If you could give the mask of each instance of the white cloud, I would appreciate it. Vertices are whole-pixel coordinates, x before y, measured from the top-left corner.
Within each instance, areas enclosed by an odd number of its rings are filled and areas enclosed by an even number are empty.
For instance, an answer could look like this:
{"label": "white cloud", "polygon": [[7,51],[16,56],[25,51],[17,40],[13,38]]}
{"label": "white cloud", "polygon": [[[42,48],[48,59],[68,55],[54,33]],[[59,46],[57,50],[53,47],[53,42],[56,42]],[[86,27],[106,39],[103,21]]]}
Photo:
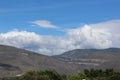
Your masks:
{"label": "white cloud", "polygon": [[47,28],[60,28],[54,25],[49,21],[45,20],[38,20],[36,21],[30,22],[34,25],[36,25],[40,27]]}
{"label": "white cloud", "polygon": [[84,27],[75,29],[68,30],[68,33],[67,31],[69,38],[70,36],[70,40],[72,37],[74,44],[72,45],[76,45],[75,44],[79,46],[78,48],[105,48],[112,47],[111,38],[110,40],[111,34],[108,32],[104,31],[104,29],[102,30],[97,29],[90,27],[92,26],[86,25]]}
{"label": "white cloud", "polygon": [[115,47],[119,47],[120,49],[120,20],[113,20],[115,21],[102,22],[102,23],[86,25],[74,29],[70,29],[66,30],[66,34],[60,37],[51,36],[47,36],[39,35],[33,32],[21,31],[14,30],[10,32],[4,33],[0,33],[0,44],[2,44],[14,46],[21,48],[27,49],[30,50],[41,53],[41,54],[50,55],[59,54],[69,50],[75,49],[94,48],[100,49],[104,48]]}

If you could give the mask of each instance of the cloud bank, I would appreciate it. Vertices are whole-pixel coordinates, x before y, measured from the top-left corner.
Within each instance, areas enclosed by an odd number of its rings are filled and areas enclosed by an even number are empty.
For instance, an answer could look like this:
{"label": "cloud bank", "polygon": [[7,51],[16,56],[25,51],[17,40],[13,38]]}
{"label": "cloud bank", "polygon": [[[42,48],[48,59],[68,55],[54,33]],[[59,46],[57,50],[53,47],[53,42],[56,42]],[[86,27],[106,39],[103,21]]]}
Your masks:
{"label": "cloud bank", "polygon": [[14,30],[6,33],[0,33],[0,44],[9,45],[17,47],[26,49],[37,52],[41,54],[48,55],[55,55],[60,54],[66,51],[74,49],[85,49],[94,48],[101,49],[113,47],[117,47],[120,48],[120,20],[112,20],[114,21],[101,22],[101,23],[85,25],[74,29],[69,29],[65,31],[66,34],[62,36],[45,36],[36,34],[35,32],[21,31]]}
{"label": "cloud bank", "polygon": [[60,28],[54,25],[50,23],[52,22],[45,20],[39,20],[31,22],[33,25],[36,25],[43,28]]}

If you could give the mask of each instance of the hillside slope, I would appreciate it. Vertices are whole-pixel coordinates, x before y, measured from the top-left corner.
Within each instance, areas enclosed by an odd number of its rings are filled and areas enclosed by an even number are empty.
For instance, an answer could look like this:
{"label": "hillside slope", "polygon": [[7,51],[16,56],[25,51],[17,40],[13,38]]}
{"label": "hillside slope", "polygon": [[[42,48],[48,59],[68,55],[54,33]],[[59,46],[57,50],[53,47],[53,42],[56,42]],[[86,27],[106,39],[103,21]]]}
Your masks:
{"label": "hillside slope", "polygon": [[1,72],[0,77],[10,76],[14,76],[20,74],[24,71],[29,70],[43,70],[50,69],[58,71],[58,72],[66,74],[71,73],[76,73],[76,72],[78,69],[79,68],[73,65],[67,64],[66,63],[53,58],[48,56],[46,56],[39,54],[29,51],[13,47],[10,46],[0,45],[0,74]]}
{"label": "hillside slope", "polygon": [[77,49],[66,52],[61,55],[53,56],[56,58],[62,61],[66,62],[70,64],[79,66],[82,70],[88,68],[104,68],[102,69],[110,68],[114,68],[116,70],[120,70],[120,49],[118,48],[111,48],[107,49]]}

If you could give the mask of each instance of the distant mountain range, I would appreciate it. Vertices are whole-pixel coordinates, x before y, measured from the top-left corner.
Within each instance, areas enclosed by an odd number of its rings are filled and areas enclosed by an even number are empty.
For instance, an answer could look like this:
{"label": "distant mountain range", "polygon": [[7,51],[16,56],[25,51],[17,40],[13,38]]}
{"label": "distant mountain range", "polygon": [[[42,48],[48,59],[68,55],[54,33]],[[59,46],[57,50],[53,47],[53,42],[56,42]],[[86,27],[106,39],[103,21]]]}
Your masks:
{"label": "distant mountain range", "polygon": [[118,48],[110,48],[106,49],[77,49],[66,52],[61,55],[54,56],[55,58],[67,63],[74,65],[76,65],[80,67],[80,69],[83,69],[81,70],[88,68],[86,69],[95,68],[100,68],[104,69],[108,68],[112,68],[116,70],[120,70],[120,49]]}
{"label": "distant mountain range", "polygon": [[29,51],[26,50],[13,47],[10,46],[0,45],[0,77],[4,77],[15,76],[22,73],[27,70],[49,70],[47,69],[55,70],[63,74],[76,73],[76,72],[78,69],[78,67],[67,63],[61,61],[51,57],[47,56],[46,56],[39,54]]}
{"label": "distant mountain range", "polygon": [[22,49],[17,48],[9,46],[1,45],[0,46],[0,77],[4,77],[15,76],[19,74],[21,74],[25,71],[30,70],[46,70],[50,69],[55,70],[60,73],[64,74],[68,74],[77,73],[87,68],[87,69],[94,68],[100,68],[104,69],[109,68],[114,68],[116,70],[120,70],[120,49],[118,48],[100,49],[77,49],[69,51],[66,52],[60,55],[52,56],[47,56],[43,55],[33,52]]}

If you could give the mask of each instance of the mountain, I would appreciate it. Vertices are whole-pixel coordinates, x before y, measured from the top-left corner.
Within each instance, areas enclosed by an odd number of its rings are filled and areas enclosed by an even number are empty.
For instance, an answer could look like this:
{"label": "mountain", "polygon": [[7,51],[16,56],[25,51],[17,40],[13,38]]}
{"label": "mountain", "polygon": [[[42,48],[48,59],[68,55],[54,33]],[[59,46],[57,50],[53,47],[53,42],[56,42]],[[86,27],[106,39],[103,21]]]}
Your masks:
{"label": "mountain", "polygon": [[69,51],[66,52],[60,55],[54,56],[53,57],[59,60],[63,61],[72,65],[76,65],[80,67],[82,71],[83,70],[85,69],[88,68],[86,69],[95,68],[100,68],[104,69],[108,68],[112,68],[116,70],[120,70],[120,49],[118,48],[110,48],[106,49],[77,49]]}
{"label": "mountain", "polygon": [[0,77],[4,77],[15,76],[19,74],[22,74],[24,71],[29,70],[44,70],[48,69],[46,70],[50,69],[55,70],[61,73],[66,74],[72,73],[76,73],[79,67],[69,64],[66,63],[58,60],[51,57],[39,54],[29,51],[26,50],[13,47],[10,46],[0,45]]}
{"label": "mountain", "polygon": [[104,69],[109,68],[114,68],[116,70],[120,70],[120,49],[118,48],[100,49],[77,49],[69,51],[66,52],[60,55],[52,56],[47,56],[43,55],[33,52],[22,49],[21,49],[14,47],[4,45],[0,45],[0,77],[4,77],[15,76],[21,74],[25,71],[30,70],[46,70],[50,69],[55,70],[60,73],[65,74],[70,74],[77,73],[87,68],[87,69],[94,68],[100,68]]}

